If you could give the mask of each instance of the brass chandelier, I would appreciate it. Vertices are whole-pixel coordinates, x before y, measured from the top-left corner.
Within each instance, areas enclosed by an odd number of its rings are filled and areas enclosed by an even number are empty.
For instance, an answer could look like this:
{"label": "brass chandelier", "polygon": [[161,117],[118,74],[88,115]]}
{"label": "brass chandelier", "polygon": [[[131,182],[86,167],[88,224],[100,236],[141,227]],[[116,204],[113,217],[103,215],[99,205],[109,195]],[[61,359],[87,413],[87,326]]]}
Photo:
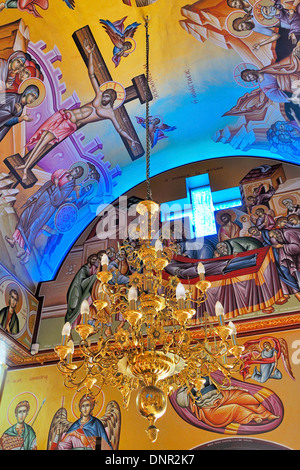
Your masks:
{"label": "brass chandelier", "polygon": [[[153,228],[159,215],[159,205],[152,200],[150,181],[149,104],[147,96],[146,105],[146,169],[147,199],[137,204],[137,211],[140,217],[139,238],[136,248],[132,246],[129,241],[123,242],[120,248],[126,252],[127,260],[133,271],[129,279],[129,285],[111,285],[112,274],[108,268],[108,259],[106,255],[102,257],[92,295],[93,303],[90,307],[86,299],[81,306],[81,323],[75,327],[81,338],[79,346],[82,361],[73,361],[74,345],[70,337],[70,324],[65,323],[62,333],[62,344],[54,347],[59,358],[58,369],[65,377],[64,385],[68,388],[78,389],[85,385],[88,394],[95,398],[104,385],[118,388],[122,395],[124,408],[128,408],[131,392],[137,391],[136,403],[139,413],[148,420],[147,433],[151,442],[155,442],[158,435],[158,429],[155,425],[156,420],[165,413],[167,405],[167,396],[180,387],[185,386],[190,390],[195,390],[191,397],[201,396],[201,388],[205,382],[204,377],[209,376],[217,388],[229,386],[231,374],[240,368],[243,346],[238,345],[234,323],[225,324],[223,308],[219,301],[215,304],[216,314],[219,320],[218,325],[208,324],[206,315],[200,335],[194,335],[188,326],[189,321],[196,313],[196,308],[206,300],[210,282],[205,279],[204,264],[198,263],[199,280],[196,284],[197,296],[193,295],[189,285],[187,289],[175,275],[164,283],[162,273],[171,260],[175,252],[175,247],[164,245],[161,238],[156,238]],[[121,313],[127,323],[111,336],[105,337],[104,332],[106,325],[112,323],[113,315]],[[149,72],[149,36],[148,31],[149,21],[147,16],[145,23],[146,33],[146,78],[148,84]],[[215,382],[210,375],[217,370],[223,371],[224,379],[222,385]],[[171,322],[174,326],[165,326]]]}

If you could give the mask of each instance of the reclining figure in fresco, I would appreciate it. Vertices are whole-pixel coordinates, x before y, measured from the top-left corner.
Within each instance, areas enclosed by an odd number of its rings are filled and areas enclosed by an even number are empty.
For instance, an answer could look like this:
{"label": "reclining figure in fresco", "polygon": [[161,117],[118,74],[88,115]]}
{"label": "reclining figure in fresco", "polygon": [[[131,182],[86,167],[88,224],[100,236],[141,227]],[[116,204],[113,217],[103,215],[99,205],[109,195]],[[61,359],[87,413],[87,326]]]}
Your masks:
{"label": "reclining figure in fresco", "polygon": [[22,207],[23,210],[20,216],[19,221],[11,237],[5,236],[6,242],[13,248],[16,243],[19,248],[17,256],[22,264],[26,264],[29,260],[32,251],[35,244],[36,237],[42,229],[44,225],[51,217],[55,212],[67,199],[73,191],[77,180],[82,176],[84,169],[79,163],[75,166],[68,170],[63,169],[57,170],[52,175],[51,180],[46,182],[41,188],[32,195]]}

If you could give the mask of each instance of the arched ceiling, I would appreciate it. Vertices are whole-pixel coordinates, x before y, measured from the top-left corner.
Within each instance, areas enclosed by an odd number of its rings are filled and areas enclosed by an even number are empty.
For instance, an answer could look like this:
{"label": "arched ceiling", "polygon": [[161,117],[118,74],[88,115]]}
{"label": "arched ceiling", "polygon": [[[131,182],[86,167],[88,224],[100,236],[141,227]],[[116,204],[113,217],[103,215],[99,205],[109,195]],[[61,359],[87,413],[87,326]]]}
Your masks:
{"label": "arched ceiling", "polygon": [[[151,176],[188,163],[229,156],[233,157],[250,156],[276,159],[298,164],[300,133],[296,98],[299,62],[292,40],[287,37],[290,26],[283,28],[278,19],[266,20],[260,14],[261,0],[233,8],[224,0],[202,0],[188,3],[184,0],[122,0],[76,1],[74,5],[61,0],[7,0],[0,14],[0,37],[1,79],[8,87],[0,106],[3,133],[0,144],[2,189],[8,190],[2,203],[10,207],[9,222],[2,221],[2,263],[28,287],[38,282],[52,279],[69,249],[103,206],[112,201],[145,179],[145,81],[146,65],[145,18],[149,18],[149,55],[150,63],[149,86],[152,96],[150,105],[152,148],[151,153]],[[60,197],[59,201],[36,205],[45,189],[66,188],[61,170],[80,165],[85,168],[76,188]],[[30,82],[39,87],[39,99],[21,109],[10,93],[20,98]],[[248,31],[234,31],[232,20],[246,14],[250,9],[255,21],[255,28]],[[101,101],[105,88],[113,88],[118,91],[113,113]],[[241,71],[247,68],[264,71],[253,81],[243,81]],[[7,69],[13,63],[11,55],[19,51],[27,54],[18,69]],[[27,67],[32,76],[24,83],[19,72]],[[129,30],[129,54],[120,47]],[[20,232],[23,240],[19,246],[27,252],[17,259],[16,243],[20,242]],[[268,41],[275,31],[277,40],[257,47],[258,43]],[[25,180],[23,165],[28,162],[28,172]],[[90,48],[94,70],[89,69]],[[9,244],[6,237],[12,239],[13,234],[15,245]],[[7,120],[19,118],[20,124]]]}

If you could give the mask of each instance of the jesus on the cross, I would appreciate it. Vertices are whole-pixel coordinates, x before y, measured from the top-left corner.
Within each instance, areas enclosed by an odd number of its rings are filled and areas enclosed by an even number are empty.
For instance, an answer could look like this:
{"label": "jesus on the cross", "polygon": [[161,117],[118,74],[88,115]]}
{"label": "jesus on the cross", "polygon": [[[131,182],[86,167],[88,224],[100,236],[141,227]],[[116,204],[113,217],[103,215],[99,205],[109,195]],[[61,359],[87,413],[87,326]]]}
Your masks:
{"label": "jesus on the cross", "polygon": [[131,138],[126,131],[121,128],[115,116],[113,107],[114,103],[117,98],[117,93],[113,88],[109,88],[104,91],[101,90],[94,73],[93,58],[93,52],[95,45],[91,46],[86,39],[84,45],[88,55],[88,72],[91,83],[95,92],[95,96],[93,100],[76,109],[68,110],[63,109],[58,111],[51,116],[44,122],[30,139],[27,144],[28,147],[34,145],[34,148],[30,152],[26,163],[15,168],[23,171],[22,181],[26,182],[28,169],[32,168],[41,158],[45,150],[49,145],[53,145],[60,142],[84,125],[94,122],[106,120],[110,120],[119,134],[123,137],[127,139],[133,148],[140,143]]}

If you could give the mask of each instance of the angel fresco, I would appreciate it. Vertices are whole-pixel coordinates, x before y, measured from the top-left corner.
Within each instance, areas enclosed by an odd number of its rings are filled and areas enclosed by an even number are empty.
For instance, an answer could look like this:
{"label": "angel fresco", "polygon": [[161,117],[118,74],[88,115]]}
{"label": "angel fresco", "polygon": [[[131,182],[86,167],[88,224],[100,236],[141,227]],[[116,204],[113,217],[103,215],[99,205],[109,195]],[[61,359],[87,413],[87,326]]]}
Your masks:
{"label": "angel fresco", "polygon": [[114,45],[112,61],[113,61],[116,67],[119,65],[122,57],[126,57],[135,50],[136,46],[135,39],[134,41],[133,37],[140,23],[135,22],[125,27],[124,23],[127,18],[127,16],[120,20],[113,22],[106,20],[100,19],[99,21],[107,33],[111,40]]}
{"label": "angel fresco", "polygon": [[223,386],[222,381],[225,376],[219,371],[212,374],[211,378],[207,377],[200,391],[194,388],[190,390],[186,387],[182,387],[174,392],[170,397],[171,404],[180,417],[190,424],[202,429],[223,434],[232,434],[233,430],[236,435],[256,434],[270,431],[278,427],[281,422],[283,415],[283,406],[281,401],[277,395],[270,390],[257,385],[244,383],[232,378],[229,386]]}
{"label": "angel fresco", "polygon": [[49,431],[47,449],[52,450],[98,450],[99,440],[101,440],[100,450],[118,450],[121,420],[120,409],[118,403],[114,401],[109,401],[105,413],[100,419],[92,415],[95,405],[95,399],[85,394],[81,398],[79,402],[80,418],[73,423],[68,420],[67,410],[62,407],[56,412],[52,420]]}
{"label": "angel fresco", "polygon": [[[266,336],[261,338],[247,341],[244,345],[245,349],[242,356],[243,364],[240,372],[244,379],[245,380],[250,378],[256,382],[263,383],[270,379],[275,379],[279,380],[282,378],[282,374],[278,367],[279,359],[281,359],[286,370],[291,379],[295,380],[291,367],[289,359],[287,343],[285,339]],[[250,369],[254,364],[254,368],[251,373]]]}
{"label": "angel fresco", "polygon": [[[0,13],[5,9],[17,9],[20,11],[25,11],[31,14],[35,17],[42,18],[36,7],[38,7],[44,10],[47,10],[49,6],[48,0],[8,0],[0,3]],[[70,9],[75,9],[75,0],[63,0]]]}
{"label": "angel fresco", "polygon": [[[176,130],[176,126],[170,126],[166,124],[164,124],[162,118],[158,116],[150,116],[149,121],[149,134],[152,148],[156,145],[159,140],[166,138],[165,132],[168,132]],[[141,126],[145,128],[146,126],[146,121],[144,118],[136,116],[137,123],[141,125]]]}

